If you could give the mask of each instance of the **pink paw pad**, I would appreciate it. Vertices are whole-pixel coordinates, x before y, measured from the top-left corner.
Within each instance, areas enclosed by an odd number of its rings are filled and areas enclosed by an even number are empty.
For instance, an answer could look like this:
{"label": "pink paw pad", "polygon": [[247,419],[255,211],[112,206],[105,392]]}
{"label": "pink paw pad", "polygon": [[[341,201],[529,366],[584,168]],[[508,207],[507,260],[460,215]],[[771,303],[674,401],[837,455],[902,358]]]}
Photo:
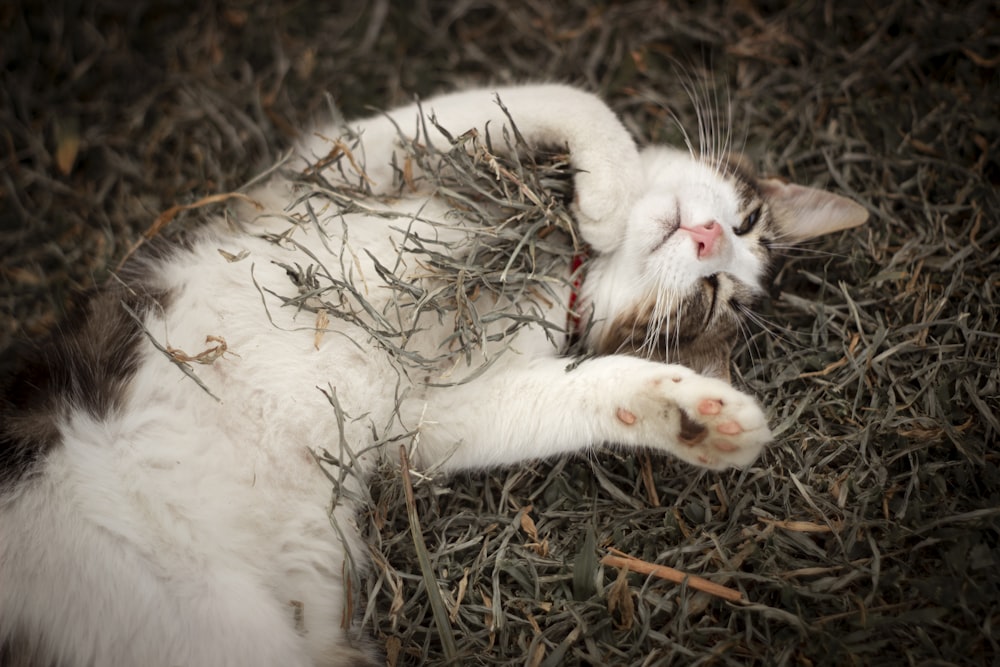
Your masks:
{"label": "pink paw pad", "polygon": [[638,420],[635,414],[624,408],[618,408],[616,411],[616,416],[618,420],[627,425],[632,425]]}
{"label": "pink paw pad", "polygon": [[716,399],[704,399],[697,405],[698,412],[703,415],[716,415],[720,413],[722,409],[722,402]]}
{"label": "pink paw pad", "polygon": [[716,430],[720,433],[726,435],[737,435],[744,431],[742,428],[736,421],[730,421],[717,425]]}
{"label": "pink paw pad", "polygon": [[729,453],[737,451],[739,447],[727,441],[720,441],[713,443],[715,448],[719,451]]}

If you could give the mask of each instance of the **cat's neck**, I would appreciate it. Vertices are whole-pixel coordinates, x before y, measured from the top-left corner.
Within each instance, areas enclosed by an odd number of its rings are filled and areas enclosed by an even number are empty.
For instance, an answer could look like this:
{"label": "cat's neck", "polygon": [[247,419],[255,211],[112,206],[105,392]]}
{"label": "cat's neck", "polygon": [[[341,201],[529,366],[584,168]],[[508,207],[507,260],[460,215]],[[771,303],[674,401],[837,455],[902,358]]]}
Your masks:
{"label": "cat's neck", "polygon": [[623,261],[619,252],[597,255],[590,258],[586,265],[583,279],[578,287],[573,310],[581,314],[581,327],[590,329],[590,341],[598,340],[605,329],[619,314],[628,310],[643,299],[645,292],[643,288],[644,281],[641,275],[638,263]]}

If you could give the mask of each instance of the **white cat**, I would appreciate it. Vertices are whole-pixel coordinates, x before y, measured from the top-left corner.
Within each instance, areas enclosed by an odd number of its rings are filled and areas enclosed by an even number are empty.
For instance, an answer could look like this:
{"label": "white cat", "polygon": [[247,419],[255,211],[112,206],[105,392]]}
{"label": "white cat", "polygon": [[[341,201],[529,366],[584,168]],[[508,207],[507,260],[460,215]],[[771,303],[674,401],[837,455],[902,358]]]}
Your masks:
{"label": "white cat", "polygon": [[[345,576],[364,566],[365,553],[354,524],[357,500],[386,443],[396,459],[399,443],[409,447],[415,466],[442,471],[506,465],[610,443],[663,450],[698,466],[748,466],[771,437],[757,401],[708,374],[724,377],[741,314],[761,292],[773,242],[792,242],[863,223],[864,208],[837,195],[756,178],[711,158],[655,146],[639,152],[621,123],[598,98],[569,86],[531,86],[462,92],[348,124],[361,140],[364,176],[375,195],[340,216],[328,211],[324,230],[291,182],[276,177],[248,195],[265,207],[237,206],[237,220],[216,220],[185,245],[135,260],[123,276],[126,287],[108,287],[34,366],[13,381],[0,423],[0,655],[12,664],[201,667],[377,664],[365,641],[347,631]],[[418,283],[432,281],[419,263],[398,251],[413,236],[440,242],[459,240],[470,231],[448,216],[449,206],[429,191],[400,185],[400,134],[412,137],[428,128],[427,116],[455,132],[476,128],[482,137],[510,123],[493,98],[497,92],[529,145],[567,146],[576,174],[574,208],[581,235],[593,249],[575,309],[584,318],[585,348],[601,355],[577,361],[564,356],[569,280],[552,288],[562,301],[544,307],[551,327],[528,324],[500,355],[489,343],[479,357],[441,367],[434,377],[405,372],[371,332],[383,317],[401,325],[376,263]],[[325,278],[351,286],[342,292],[343,314],[318,325],[315,309],[301,307],[308,279],[289,280],[289,267],[323,267]],[[454,330],[447,318],[424,318],[413,334],[410,349],[431,356]],[[343,128],[331,127],[309,138],[298,154],[310,164],[330,153]],[[207,349],[195,370],[206,391],[183,375],[163,351],[192,356]],[[322,175],[332,183],[357,184],[362,165],[341,160]],[[420,139],[447,150],[449,141],[432,127]],[[486,335],[506,325],[486,324]]]}

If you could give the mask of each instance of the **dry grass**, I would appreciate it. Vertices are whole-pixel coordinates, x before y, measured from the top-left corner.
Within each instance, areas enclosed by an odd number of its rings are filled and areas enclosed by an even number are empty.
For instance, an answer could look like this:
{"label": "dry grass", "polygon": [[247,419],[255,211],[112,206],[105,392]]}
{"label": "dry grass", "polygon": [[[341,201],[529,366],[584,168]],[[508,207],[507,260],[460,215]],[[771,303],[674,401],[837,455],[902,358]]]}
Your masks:
{"label": "dry grass", "polygon": [[[867,227],[792,253],[780,268],[764,325],[740,348],[738,380],[767,404],[778,440],[749,471],[710,475],[667,460],[608,451],[504,471],[416,483],[410,514],[399,478],[380,479],[368,524],[376,559],[365,618],[396,664],[442,664],[453,651],[461,664],[935,664],[988,665],[1000,658],[1000,471],[996,445],[1000,431],[999,227],[1000,133],[1000,22],[994,6],[982,0],[957,6],[903,1],[876,9],[856,2],[803,3],[792,9],[753,9],[746,2],[694,7],[646,0],[597,6],[587,2],[421,2],[404,11],[385,1],[360,9],[322,9],[320,3],[199,4],[95,3],[87,0],[67,6],[8,3],[1,8],[0,171],[0,347],[18,331],[32,337],[51,327],[77,288],[99,282],[162,210],[234,188],[272,161],[298,129],[325,112],[327,91],[348,116],[459,85],[544,78],[574,81],[604,93],[642,141],[679,141],[671,116],[695,128],[693,108],[675,61],[712,64],[705,92],[729,90],[739,140],[764,171],[834,188],[868,204],[873,218]],[[599,562],[610,548],[723,584],[746,597],[734,603],[654,576],[626,574]],[[433,586],[421,574],[411,516],[421,533]],[[443,601],[445,614],[431,612],[432,599]]]}

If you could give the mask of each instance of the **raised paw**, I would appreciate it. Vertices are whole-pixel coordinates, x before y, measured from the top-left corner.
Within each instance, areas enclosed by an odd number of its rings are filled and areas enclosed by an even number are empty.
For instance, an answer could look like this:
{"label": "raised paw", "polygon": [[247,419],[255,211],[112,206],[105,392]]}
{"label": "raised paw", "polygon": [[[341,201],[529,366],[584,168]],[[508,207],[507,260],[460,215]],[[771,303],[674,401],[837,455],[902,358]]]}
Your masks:
{"label": "raised paw", "polygon": [[584,240],[598,251],[605,252],[613,250],[619,243],[624,233],[630,211],[639,194],[638,185],[641,181],[638,156],[634,146],[630,141],[614,147],[603,145],[600,150],[582,151],[574,156],[574,166],[580,170],[575,180],[576,194],[573,208]]}
{"label": "raised paw", "polygon": [[686,369],[674,367],[671,371],[645,381],[639,393],[630,404],[616,407],[616,418],[623,429],[656,448],[666,449],[683,460],[699,466],[717,470],[733,467],[745,467],[755,460],[763,446],[771,440],[771,434],[762,411],[755,399],[735,389],[723,381],[698,375]]}

